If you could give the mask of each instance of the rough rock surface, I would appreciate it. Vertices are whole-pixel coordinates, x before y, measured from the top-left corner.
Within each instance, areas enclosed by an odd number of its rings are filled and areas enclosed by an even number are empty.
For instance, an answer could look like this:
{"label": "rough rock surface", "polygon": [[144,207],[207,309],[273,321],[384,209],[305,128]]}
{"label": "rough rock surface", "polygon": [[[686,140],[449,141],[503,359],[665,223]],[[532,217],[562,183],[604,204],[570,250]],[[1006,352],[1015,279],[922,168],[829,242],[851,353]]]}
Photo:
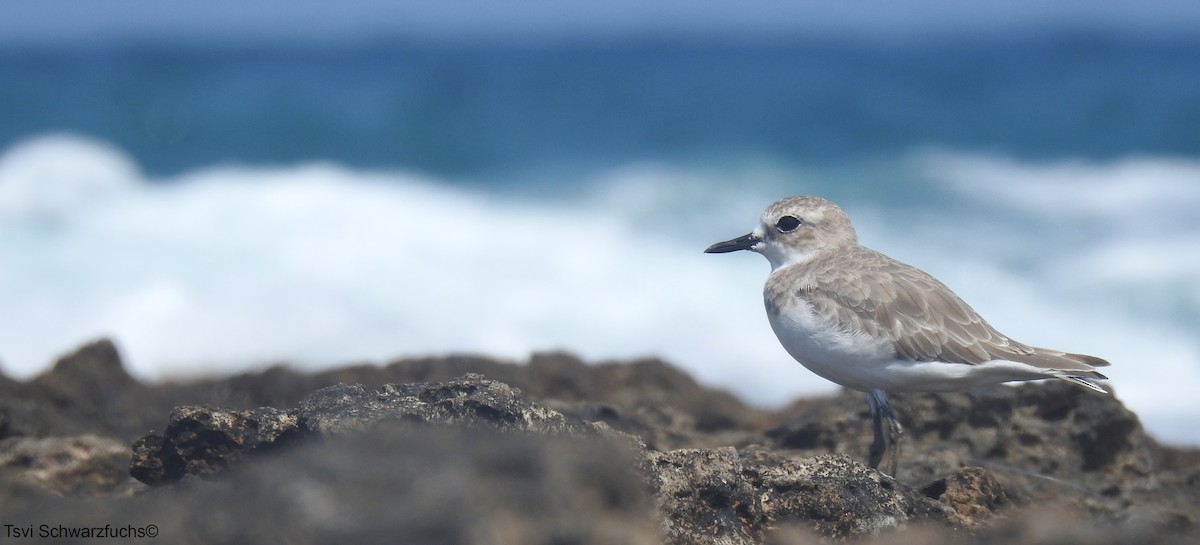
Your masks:
{"label": "rough rock surface", "polygon": [[134,442],[130,475],[147,484],[164,484],[177,481],[186,475],[203,476],[214,474],[256,452],[281,446],[299,434],[295,414],[270,408],[236,411],[205,407],[184,406],[174,409],[171,413],[165,436],[148,435]]}
{"label": "rough rock surface", "polygon": [[686,449],[650,454],[652,469],[648,472],[654,483],[670,543],[718,542],[733,543],[760,543],[767,530],[780,521],[804,521],[817,533],[836,538],[876,534],[916,521],[952,526],[962,521],[950,508],[842,455],[823,455],[802,459],[785,458],[763,451],[740,452],[729,447],[713,449]]}
{"label": "rough rock surface", "polygon": [[274,449],[304,438],[332,437],[369,430],[381,423],[392,422],[427,425],[453,425],[471,429],[483,428],[505,430],[564,432],[571,428],[561,414],[524,400],[519,391],[505,384],[487,380],[480,375],[470,374],[444,383],[387,385],[379,392],[370,391],[361,385],[335,385],[318,390],[293,410],[283,411],[271,408],[238,411],[202,406],[185,406],[172,410],[164,435],[150,434],[134,443],[130,475],[147,484],[156,485],[178,481],[186,475],[202,477],[216,473],[250,455]]}
{"label": "rough rock surface", "polygon": [[299,442],[265,456],[248,457],[205,479],[186,478],[176,485],[150,488],[132,496],[91,503],[67,498],[27,498],[5,509],[6,521],[78,526],[144,527],[154,523],[158,541],[197,543],[441,543],[618,544],[649,545],[661,542],[652,502],[627,448],[597,438],[507,433],[481,429],[415,427],[381,422],[368,432],[349,432],[333,440]]}
{"label": "rough rock surface", "polygon": [[[1198,525],[1197,510],[1188,506],[1198,491],[1193,487],[1162,488],[1163,479],[1177,481],[1197,478],[1200,466],[1155,444],[1143,431],[1136,417],[1113,397],[1100,395],[1064,382],[1050,382],[998,388],[975,394],[914,394],[895,396],[892,404],[905,428],[899,480],[914,486],[935,481],[960,467],[977,466],[988,470],[1015,504],[1029,506],[1051,501],[1108,521],[1168,525],[1184,519]],[[767,447],[801,456],[833,451],[861,456],[871,439],[863,396],[849,393],[828,400],[810,401],[793,408],[780,424],[767,430]]]}
{"label": "rough rock surface", "polygon": [[810,543],[856,539],[894,543],[1189,543],[1200,528],[1200,453],[1158,446],[1117,399],[1059,383],[1032,384],[974,395],[936,394],[897,396],[893,403],[906,430],[899,474],[893,478],[862,466],[870,436],[863,396],[855,393],[802,401],[776,412],[749,408],[727,393],[702,387],[671,366],[655,360],[588,365],[566,354],[540,354],[522,366],[469,357],[405,360],[381,367],[355,366],[307,376],[281,367],[224,379],[150,386],[128,377],[112,344],[101,340],[61,359],[50,372],[24,384],[0,377],[0,496],[7,524],[155,526],[159,536],[175,541],[324,543],[336,540],[459,543]]}
{"label": "rough rock surface", "polygon": [[361,385],[340,385],[323,388],[301,402],[298,412],[298,424],[304,433],[312,435],[331,435],[366,429],[381,421],[397,420],[432,425],[455,425],[471,428],[485,427],[499,429],[544,432],[563,432],[570,427],[562,414],[525,400],[520,391],[506,384],[488,380],[477,374],[468,374],[460,378],[440,383],[388,384],[379,392],[371,392]]}
{"label": "rough rock surface", "polygon": [[92,435],[35,438],[29,437],[10,437],[0,441],[0,480],[20,482],[55,493],[76,496],[97,496],[113,492],[125,483],[130,459],[129,446],[124,442],[111,438]]}

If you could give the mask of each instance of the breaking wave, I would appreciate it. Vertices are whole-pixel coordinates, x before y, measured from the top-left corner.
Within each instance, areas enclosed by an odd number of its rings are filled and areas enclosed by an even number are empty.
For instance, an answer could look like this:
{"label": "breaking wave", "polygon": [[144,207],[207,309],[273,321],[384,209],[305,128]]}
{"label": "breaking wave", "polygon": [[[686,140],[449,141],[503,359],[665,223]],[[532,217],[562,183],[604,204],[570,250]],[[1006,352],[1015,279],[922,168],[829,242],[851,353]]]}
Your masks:
{"label": "breaking wave", "polygon": [[593,360],[658,355],[757,404],[776,404],[798,395],[835,389],[794,363],[776,343],[763,315],[759,290],[769,268],[757,255],[708,256],[700,253],[708,244],[748,232],[764,205],[785,194],[818,193],[838,200],[855,219],[863,242],[939,276],[1004,332],[1025,342],[1106,357],[1113,387],[1160,439],[1200,445],[1200,434],[1189,424],[1200,411],[1200,233],[1200,161],[1140,156],[1107,163],[1051,162],[1038,164],[974,154],[919,151],[886,163],[835,171],[759,162],[726,167],[636,163],[573,181],[580,191],[552,195],[444,180],[401,170],[354,170],[328,162],[277,166],[218,165],[165,179],[148,179],[130,156],[106,143],[68,134],[26,140],[0,155],[0,296],[8,310],[0,316],[0,356],[6,372],[26,378],[46,368],[57,354],[100,334],[115,337],[135,374],[152,379],[230,372],[281,360],[309,368],[401,356],[471,352],[522,360],[535,350],[567,349]]}

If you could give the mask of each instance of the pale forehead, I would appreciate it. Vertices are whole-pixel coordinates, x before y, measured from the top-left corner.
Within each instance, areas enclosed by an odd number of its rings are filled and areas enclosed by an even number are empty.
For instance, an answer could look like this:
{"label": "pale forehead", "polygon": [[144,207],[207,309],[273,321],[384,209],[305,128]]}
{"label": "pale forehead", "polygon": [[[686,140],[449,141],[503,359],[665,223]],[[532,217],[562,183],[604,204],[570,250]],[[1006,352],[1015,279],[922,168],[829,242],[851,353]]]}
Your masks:
{"label": "pale forehead", "polygon": [[819,197],[809,196],[797,196],[783,199],[771,204],[764,213],[762,219],[766,223],[772,223],[780,217],[786,215],[791,215],[810,222],[817,222],[824,218],[827,213],[839,209],[834,203]]}

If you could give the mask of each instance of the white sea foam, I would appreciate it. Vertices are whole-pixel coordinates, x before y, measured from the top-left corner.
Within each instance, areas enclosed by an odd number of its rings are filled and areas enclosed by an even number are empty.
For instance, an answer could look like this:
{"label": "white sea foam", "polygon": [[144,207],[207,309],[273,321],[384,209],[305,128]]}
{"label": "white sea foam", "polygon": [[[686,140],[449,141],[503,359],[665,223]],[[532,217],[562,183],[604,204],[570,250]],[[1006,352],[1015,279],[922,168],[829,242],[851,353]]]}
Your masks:
{"label": "white sea foam", "polygon": [[6,151],[0,164],[0,217],[30,220],[46,220],[69,214],[72,209],[89,201],[96,201],[129,187],[140,177],[136,163],[121,151],[102,142],[80,136],[63,134],[49,136],[21,143]]}
{"label": "white sea foam", "polygon": [[[114,336],[136,375],[152,378],[225,372],[282,360],[310,368],[407,355],[473,352],[523,360],[532,350],[568,349],[593,360],[657,354],[685,367],[703,381],[728,387],[754,403],[775,404],[801,394],[835,390],[791,360],[775,341],[763,315],[760,296],[768,265],[754,255],[711,256],[700,253],[708,244],[749,231],[765,204],[786,193],[824,192],[820,173],[776,165],[723,169],[634,164],[581,181],[592,188],[573,199],[499,195],[399,171],[363,171],[326,164],[262,167],[228,166],[195,171],[169,180],[147,180],[121,151],[78,137],[50,137],[27,142],[0,155],[0,293],[7,311],[0,316],[0,358],[6,372],[25,378],[45,368],[55,355],[95,336]],[[1200,416],[1200,353],[1190,321],[1198,315],[1196,220],[1181,212],[1195,196],[1184,182],[1200,172],[1189,162],[1148,159],[1113,164],[1029,165],[1003,159],[943,153],[901,163],[913,179],[932,179],[949,194],[936,215],[921,215],[876,199],[845,202],[865,242],[940,276],[1001,329],[1025,341],[1107,357],[1114,386],[1154,433],[1172,442],[1200,444],[1200,437],[1181,415]],[[1072,168],[1090,172],[1089,183],[1078,187]],[[1123,180],[1150,180],[1146,195]]]}
{"label": "white sea foam", "polygon": [[[523,359],[531,350],[563,348],[597,359],[659,354],[701,366],[708,381],[732,381],[742,364],[771,359],[770,335],[758,318],[756,278],[741,269],[717,266],[701,253],[709,238],[698,238],[691,247],[613,212],[611,203],[561,206],[495,198],[442,185],[406,172],[355,172],[326,163],[280,168],[221,167],[152,183],[137,176],[136,169],[108,168],[127,190],[108,194],[105,199],[63,198],[54,201],[55,222],[33,221],[15,204],[0,217],[6,235],[0,240],[0,294],[9,309],[0,320],[0,353],[7,372],[25,377],[44,369],[56,354],[99,334],[115,337],[137,375],[153,378],[228,371],[279,359],[314,366],[411,354],[474,352]],[[33,156],[55,165],[78,163],[77,170],[92,170],[109,153],[117,165],[119,153],[82,139],[54,137],[26,143],[0,158],[0,172],[16,171]],[[787,394],[764,372],[740,379],[776,400]],[[728,311],[739,307],[753,319],[731,321]],[[43,177],[38,183],[75,183],[69,176]],[[741,340],[756,337],[765,342],[748,352]],[[35,183],[10,176],[4,183]]]}

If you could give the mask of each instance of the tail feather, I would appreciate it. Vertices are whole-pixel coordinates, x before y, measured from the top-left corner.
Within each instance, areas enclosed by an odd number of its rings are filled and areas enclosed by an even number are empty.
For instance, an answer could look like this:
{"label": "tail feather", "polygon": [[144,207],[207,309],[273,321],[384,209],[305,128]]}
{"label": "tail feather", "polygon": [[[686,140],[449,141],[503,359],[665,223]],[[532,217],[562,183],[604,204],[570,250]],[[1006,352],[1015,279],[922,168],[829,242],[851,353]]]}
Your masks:
{"label": "tail feather", "polygon": [[1103,367],[1111,364],[1107,361],[1098,357],[1069,353],[1041,348],[1032,348],[1029,352],[1005,354],[1001,357],[1012,361],[1016,361],[1049,370],[1059,370],[1077,372],[1084,376],[1093,376],[1101,379],[1105,378],[1096,371],[1094,367]]}
{"label": "tail feather", "polygon": [[1059,379],[1074,383],[1104,394],[1110,393],[1095,383],[1099,380],[1108,380],[1106,376],[1094,368],[1099,367],[1109,366],[1110,362],[1098,357],[1076,354],[1041,348],[1033,348],[1030,352],[1017,355],[1010,359],[1044,369],[1047,373]]}
{"label": "tail feather", "polygon": [[1102,367],[1109,366],[1110,362],[1101,358],[1093,356],[1078,354],[1065,353],[1063,356],[1080,362],[1081,363],[1094,367]]}
{"label": "tail feather", "polygon": [[[1057,378],[1080,385],[1103,394],[1111,394],[1107,390],[1095,383],[1093,377],[1084,377],[1065,375],[1060,375],[1055,378]],[[1101,379],[1106,378],[1098,373],[1096,373]]]}

